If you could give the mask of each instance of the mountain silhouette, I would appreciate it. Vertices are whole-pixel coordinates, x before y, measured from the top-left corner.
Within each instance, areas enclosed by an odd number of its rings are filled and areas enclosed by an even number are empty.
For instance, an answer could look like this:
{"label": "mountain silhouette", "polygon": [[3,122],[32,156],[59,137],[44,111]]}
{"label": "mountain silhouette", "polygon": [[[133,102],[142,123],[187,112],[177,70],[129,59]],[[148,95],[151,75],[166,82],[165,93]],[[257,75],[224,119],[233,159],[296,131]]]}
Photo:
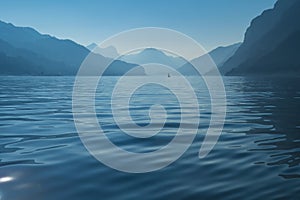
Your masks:
{"label": "mountain silhouette", "polygon": [[190,76],[194,75],[198,75],[198,72],[194,69],[193,65],[201,67],[204,67],[202,68],[207,70],[204,70],[208,73],[212,72],[213,68],[212,63],[212,60],[218,68],[221,66],[234,54],[241,44],[242,43],[237,43],[227,46],[223,47],[225,46],[218,47],[215,49],[206,54],[194,59],[180,67],[178,70],[181,74]]}
{"label": "mountain silhouette", "polygon": [[278,0],[273,8],[265,11],[259,16],[252,20],[250,27],[247,29],[243,43],[232,57],[221,66],[221,70],[224,74],[231,75],[299,75],[300,69],[300,59],[298,55],[300,51],[300,0]]}
{"label": "mountain silhouette", "polygon": [[141,65],[145,64],[154,63],[165,65],[176,69],[183,65],[186,61],[183,58],[171,55],[168,55],[162,51],[154,48],[147,48],[137,53],[125,55],[120,57],[120,60],[122,60],[129,63],[135,63]]}
{"label": "mountain silhouette", "polygon": [[[32,28],[26,27],[17,27],[12,24],[0,21],[0,74],[5,75],[76,75],[77,72],[81,64],[90,53],[88,49],[70,40],[61,40],[49,35],[41,34]],[[131,64],[121,61],[116,60],[114,61],[99,54],[91,55],[93,63],[89,62],[93,67],[91,71],[87,75],[91,75],[95,74],[95,70],[97,70],[106,64],[112,63],[109,69],[103,74],[108,75],[122,75],[127,71],[136,66],[135,64]]]}

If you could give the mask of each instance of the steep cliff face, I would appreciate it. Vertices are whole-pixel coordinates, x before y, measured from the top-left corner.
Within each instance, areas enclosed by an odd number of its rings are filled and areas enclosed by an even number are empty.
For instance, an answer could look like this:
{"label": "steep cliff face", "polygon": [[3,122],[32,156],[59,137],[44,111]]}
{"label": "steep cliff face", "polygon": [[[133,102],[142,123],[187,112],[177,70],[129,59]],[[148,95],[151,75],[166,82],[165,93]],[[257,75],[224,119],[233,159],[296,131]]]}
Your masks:
{"label": "steep cliff face", "polygon": [[245,34],[244,42],[236,52],[221,68],[221,73],[228,75],[270,75],[286,73],[299,74],[300,70],[300,56],[296,56],[300,51],[300,47],[299,43],[300,37],[300,0],[278,0],[273,9],[264,11],[263,13],[252,21],[250,26],[247,30]]}

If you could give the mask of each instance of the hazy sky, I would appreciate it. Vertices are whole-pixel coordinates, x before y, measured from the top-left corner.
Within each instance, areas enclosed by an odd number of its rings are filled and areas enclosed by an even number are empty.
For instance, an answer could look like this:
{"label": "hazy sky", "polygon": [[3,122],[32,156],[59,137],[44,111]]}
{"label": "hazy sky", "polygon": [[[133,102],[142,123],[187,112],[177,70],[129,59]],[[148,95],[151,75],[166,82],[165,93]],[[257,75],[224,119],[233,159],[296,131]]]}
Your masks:
{"label": "hazy sky", "polygon": [[273,7],[276,0],[72,0],[51,0],[47,1],[35,0],[0,0],[0,20],[13,23],[18,26],[29,26],[34,28],[42,33],[46,33],[61,38],[66,38],[71,39],[81,44],[86,45],[92,42],[98,43],[107,38],[122,31],[134,28],[154,26],[174,29],[184,33],[196,40],[208,50],[218,46],[231,44],[242,40],[245,30],[249,26],[251,19],[258,15],[265,9]]}

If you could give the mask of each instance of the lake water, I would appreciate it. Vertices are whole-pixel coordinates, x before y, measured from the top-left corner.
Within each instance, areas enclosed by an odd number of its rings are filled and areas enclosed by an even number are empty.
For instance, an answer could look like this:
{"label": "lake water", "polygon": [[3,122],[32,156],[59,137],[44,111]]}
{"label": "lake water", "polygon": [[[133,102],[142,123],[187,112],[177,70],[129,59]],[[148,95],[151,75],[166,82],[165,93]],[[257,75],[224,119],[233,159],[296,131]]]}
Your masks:
{"label": "lake water", "polygon": [[[46,199],[70,199],[74,200],[91,199],[232,199],[300,199],[300,97],[299,80],[280,78],[268,79],[233,77],[224,77],[227,96],[227,114],[224,129],[214,149],[204,159],[199,159],[198,153],[210,120],[209,97],[198,78],[189,78],[198,95],[201,118],[198,133],[193,143],[180,159],[160,170],[143,174],[134,174],[117,171],[104,165],[90,155],[80,140],[74,124],[72,110],[72,90],[74,81],[74,77],[0,77],[0,200]],[[114,143],[129,151],[143,152],[159,149],[170,141],[172,135],[158,135],[152,138],[140,140],[121,133],[112,118],[109,103],[109,97],[117,77],[104,77],[103,82],[104,88],[98,90],[96,101],[97,113],[101,125]],[[135,107],[131,111],[132,118],[140,125],[146,125],[149,121],[148,109],[151,104],[163,103],[169,115],[163,131],[171,133],[178,128],[180,114],[176,98],[165,90],[151,85],[137,92],[132,101]]]}

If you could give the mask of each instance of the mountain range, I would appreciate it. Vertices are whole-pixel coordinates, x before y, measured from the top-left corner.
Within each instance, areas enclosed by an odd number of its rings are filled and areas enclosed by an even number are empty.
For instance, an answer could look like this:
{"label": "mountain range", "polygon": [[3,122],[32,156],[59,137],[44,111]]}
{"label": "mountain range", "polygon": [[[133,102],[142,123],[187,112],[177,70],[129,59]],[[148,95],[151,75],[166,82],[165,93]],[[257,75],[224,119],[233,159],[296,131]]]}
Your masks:
{"label": "mountain range", "polygon": [[216,67],[220,67],[234,54],[241,44],[242,43],[237,43],[232,45],[219,47],[207,53],[186,63],[178,69],[179,72],[184,75],[190,76],[194,75],[198,75],[198,72],[194,69],[193,65],[196,66],[202,67],[203,69],[207,69],[205,73],[209,73],[213,70],[212,61],[213,61]]}
{"label": "mountain range", "polygon": [[[107,64],[111,63],[110,67],[103,73],[106,75],[122,75],[127,71],[136,66],[136,65],[117,60],[113,61],[112,59],[103,56],[99,54],[91,54],[89,49],[70,40],[61,40],[51,36],[42,34],[31,28],[27,27],[17,27],[12,24],[0,21],[0,74],[3,75],[76,75],[77,72],[81,64],[88,54],[91,56],[93,63],[89,61],[88,63],[99,68]],[[95,70],[100,70],[95,67],[93,69],[85,75],[93,75]],[[145,74],[142,71],[141,74]]]}
{"label": "mountain range", "polygon": [[[192,60],[188,62],[182,58],[160,50],[152,48],[148,48],[141,51],[118,57],[118,52],[115,47],[111,46],[104,48],[99,48],[95,43],[85,47],[70,40],[62,40],[46,34],[42,34],[32,28],[26,27],[17,27],[12,24],[0,21],[0,75],[76,75],[81,64],[88,55],[90,59],[87,63],[90,67],[90,71],[85,72],[85,75],[94,75],[96,71],[103,70],[103,66],[110,64],[110,66],[104,73],[104,75],[114,75],[119,76],[139,65],[151,63],[157,63],[170,66],[177,70],[184,75],[198,75],[192,64],[196,64],[202,67],[206,73],[213,73],[211,61],[215,63],[223,75],[240,75],[244,76],[253,75],[300,75],[300,58],[298,55],[300,51],[300,0],[278,0],[272,9],[265,10],[261,15],[253,19],[248,29],[246,30],[243,42],[223,47],[219,47],[206,54]],[[138,75],[145,75],[146,73],[141,67],[133,74]],[[97,54],[93,51],[97,47]],[[116,56],[119,60],[113,60]],[[160,73],[159,68],[157,73]]]}
{"label": "mountain range", "polygon": [[187,62],[186,61],[186,60],[178,56],[171,55],[161,50],[160,50],[153,48],[147,48],[135,53],[133,53],[121,56],[120,59],[126,62],[139,64],[140,65],[151,63],[158,63],[163,65],[170,66],[176,69],[180,67]]}
{"label": "mountain range", "polygon": [[[139,64],[140,65],[152,63],[156,63],[171,67],[181,73],[181,74],[190,76],[195,75],[199,75],[191,64],[195,64],[204,68],[211,64],[211,58],[218,67],[223,65],[222,64],[233,55],[240,45],[242,43],[238,43],[223,47],[219,47],[206,54],[192,60],[188,61],[178,56],[170,55],[160,50],[153,48],[147,48],[137,53],[121,56],[120,59],[127,62]],[[153,68],[157,67],[156,73],[153,69],[151,75],[157,75],[164,74],[168,73],[168,70],[162,70],[160,66],[155,66],[154,64]],[[146,73],[147,75],[147,70]]]}

